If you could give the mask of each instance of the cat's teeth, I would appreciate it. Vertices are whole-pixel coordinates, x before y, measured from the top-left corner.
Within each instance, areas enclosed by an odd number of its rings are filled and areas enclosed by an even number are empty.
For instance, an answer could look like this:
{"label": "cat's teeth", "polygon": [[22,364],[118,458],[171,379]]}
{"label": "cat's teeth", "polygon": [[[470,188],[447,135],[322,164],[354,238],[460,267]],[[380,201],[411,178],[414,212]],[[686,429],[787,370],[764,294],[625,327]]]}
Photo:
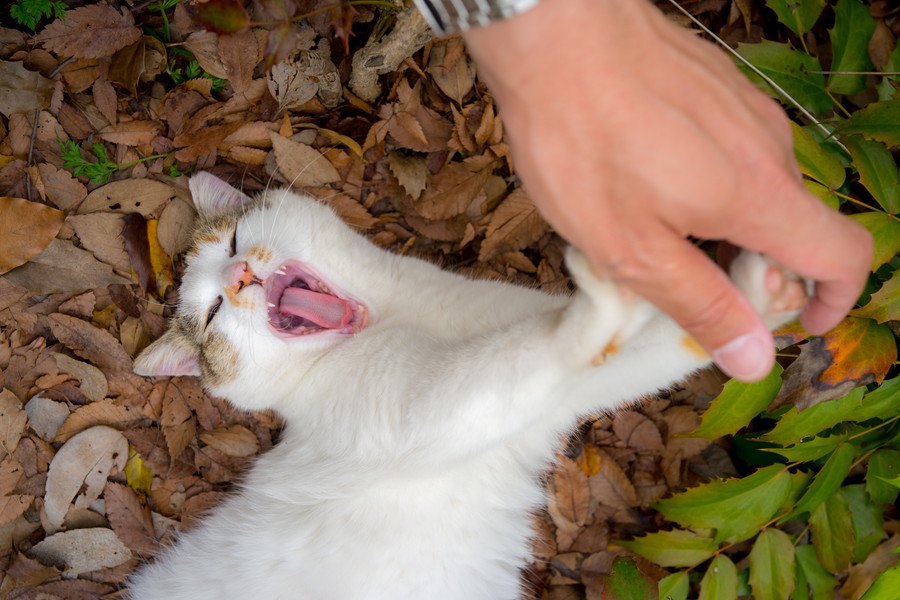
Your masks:
{"label": "cat's teeth", "polygon": [[270,308],[276,308],[276,305],[274,303],[268,302],[267,305]]}
{"label": "cat's teeth", "polygon": [[286,275],[286,271],[283,269],[279,269],[275,271],[276,274],[281,275]]}

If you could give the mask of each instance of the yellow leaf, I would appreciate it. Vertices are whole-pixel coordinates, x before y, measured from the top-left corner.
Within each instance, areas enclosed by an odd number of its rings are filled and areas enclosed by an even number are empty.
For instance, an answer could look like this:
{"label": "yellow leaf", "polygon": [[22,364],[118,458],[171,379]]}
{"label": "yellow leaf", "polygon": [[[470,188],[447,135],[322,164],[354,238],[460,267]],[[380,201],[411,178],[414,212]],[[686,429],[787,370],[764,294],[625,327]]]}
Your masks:
{"label": "yellow leaf", "polygon": [[168,288],[174,284],[173,268],[171,259],[161,247],[157,235],[158,223],[158,219],[151,219],[147,221],[147,235],[150,261],[156,281],[156,288],[159,299],[163,299]]}
{"label": "yellow leaf", "polygon": [[133,446],[129,445],[129,454],[124,471],[128,485],[135,491],[146,495],[150,493],[153,475],[152,471],[146,466],[140,455]]}

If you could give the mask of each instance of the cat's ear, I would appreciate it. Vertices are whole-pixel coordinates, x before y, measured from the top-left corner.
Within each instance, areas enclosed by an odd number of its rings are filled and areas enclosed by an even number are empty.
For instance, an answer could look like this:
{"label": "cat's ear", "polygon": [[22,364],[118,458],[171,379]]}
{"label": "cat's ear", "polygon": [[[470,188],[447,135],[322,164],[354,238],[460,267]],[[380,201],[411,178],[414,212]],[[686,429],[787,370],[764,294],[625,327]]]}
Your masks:
{"label": "cat's ear", "polygon": [[238,209],[250,200],[248,196],[212,174],[205,172],[201,172],[189,177],[189,188],[191,192],[194,204],[200,214],[207,214]]}
{"label": "cat's ear", "polygon": [[138,375],[147,376],[200,376],[198,348],[186,338],[185,334],[176,328],[172,328],[151,344],[135,359],[134,370]]}

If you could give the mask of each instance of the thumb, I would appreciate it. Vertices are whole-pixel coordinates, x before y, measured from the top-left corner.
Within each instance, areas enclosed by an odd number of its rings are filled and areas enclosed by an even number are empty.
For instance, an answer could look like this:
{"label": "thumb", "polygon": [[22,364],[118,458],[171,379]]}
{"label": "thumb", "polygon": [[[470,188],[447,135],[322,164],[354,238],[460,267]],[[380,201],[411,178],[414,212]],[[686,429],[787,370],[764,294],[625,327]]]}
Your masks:
{"label": "thumb", "polygon": [[715,265],[701,250],[668,230],[644,238],[645,243],[640,261],[646,268],[625,264],[616,274],[621,282],[657,306],[675,321],[706,350],[725,373],[741,381],[750,382],[762,379],[770,372],[774,362],[774,344],[772,336],[755,310],[722,270]]}

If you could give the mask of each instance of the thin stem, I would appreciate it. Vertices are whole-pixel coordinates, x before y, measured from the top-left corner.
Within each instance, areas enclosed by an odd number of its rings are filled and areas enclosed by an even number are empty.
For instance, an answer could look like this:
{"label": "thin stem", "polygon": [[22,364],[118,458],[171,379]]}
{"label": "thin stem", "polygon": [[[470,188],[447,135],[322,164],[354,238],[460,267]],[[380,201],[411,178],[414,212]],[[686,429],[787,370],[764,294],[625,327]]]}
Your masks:
{"label": "thin stem", "polygon": [[896,215],[893,215],[881,209],[867,204],[859,200],[835,190],[831,188],[830,192],[839,197],[845,200],[867,209],[871,211],[882,212],[890,217],[895,220],[900,220]]}
{"label": "thin stem", "polygon": [[871,428],[867,429],[852,436],[847,439],[847,441],[850,441],[872,432],[876,430],[892,423],[900,419],[900,414]]}
{"label": "thin stem", "polygon": [[134,161],[124,164],[118,165],[118,170],[123,170],[154,159],[159,158],[163,158],[169,155],[167,154],[157,154],[153,155],[147,156]]}

